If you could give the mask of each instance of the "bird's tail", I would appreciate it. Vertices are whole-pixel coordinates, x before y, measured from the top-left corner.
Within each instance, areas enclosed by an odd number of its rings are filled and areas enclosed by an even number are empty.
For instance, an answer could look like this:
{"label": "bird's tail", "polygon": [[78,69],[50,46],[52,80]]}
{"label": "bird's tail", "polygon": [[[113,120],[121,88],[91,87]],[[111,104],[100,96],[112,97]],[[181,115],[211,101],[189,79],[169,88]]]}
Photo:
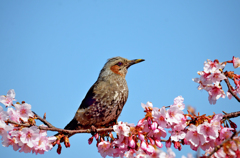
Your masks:
{"label": "bird's tail", "polygon": [[[68,130],[72,130],[76,129],[76,128],[78,124],[78,122],[74,117],[65,127],[64,129]],[[74,134],[66,134],[66,135],[68,138],[72,136]],[[57,137],[60,133],[55,134],[57,135],[53,135]],[[63,141],[62,139],[61,142]]]}

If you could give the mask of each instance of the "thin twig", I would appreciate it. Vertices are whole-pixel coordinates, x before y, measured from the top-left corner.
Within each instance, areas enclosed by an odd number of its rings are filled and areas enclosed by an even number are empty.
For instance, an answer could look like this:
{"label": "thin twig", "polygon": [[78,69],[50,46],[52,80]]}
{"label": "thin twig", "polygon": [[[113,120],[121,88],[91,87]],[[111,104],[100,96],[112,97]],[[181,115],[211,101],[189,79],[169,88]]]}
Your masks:
{"label": "thin twig", "polygon": [[37,118],[38,119],[50,128],[56,128],[54,126],[45,119],[44,119],[38,115],[33,111],[32,111],[35,115]]}
{"label": "thin twig", "polygon": [[228,89],[228,90],[231,94],[231,95],[235,97],[238,102],[240,102],[240,98],[233,92],[232,87],[228,79],[228,78],[223,80],[226,82]]}

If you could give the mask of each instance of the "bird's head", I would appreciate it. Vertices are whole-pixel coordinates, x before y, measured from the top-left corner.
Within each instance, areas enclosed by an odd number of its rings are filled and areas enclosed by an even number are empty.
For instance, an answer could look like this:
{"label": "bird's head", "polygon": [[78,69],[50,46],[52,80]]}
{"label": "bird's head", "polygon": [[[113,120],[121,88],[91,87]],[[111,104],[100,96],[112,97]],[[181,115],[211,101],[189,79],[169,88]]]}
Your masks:
{"label": "bird's head", "polygon": [[131,66],[137,63],[144,61],[144,59],[141,59],[129,60],[125,58],[119,57],[115,57],[108,59],[108,60],[104,66],[100,73],[100,76],[98,77],[106,77],[112,75],[119,75],[124,78],[125,78],[125,77],[127,73],[127,69]]}

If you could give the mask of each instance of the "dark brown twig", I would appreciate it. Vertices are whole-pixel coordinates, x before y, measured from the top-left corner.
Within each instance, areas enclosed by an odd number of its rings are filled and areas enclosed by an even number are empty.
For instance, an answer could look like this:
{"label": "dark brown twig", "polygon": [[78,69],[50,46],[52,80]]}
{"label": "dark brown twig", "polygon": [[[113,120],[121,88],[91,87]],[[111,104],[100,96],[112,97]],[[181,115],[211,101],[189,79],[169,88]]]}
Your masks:
{"label": "dark brown twig", "polygon": [[238,102],[240,102],[240,98],[233,92],[232,87],[228,79],[224,79],[225,83],[226,82],[228,89],[228,90],[232,95],[233,96],[235,97]]}
{"label": "dark brown twig", "polygon": [[[91,133],[91,129],[74,130],[70,130],[62,129],[54,127],[49,127],[39,126],[35,126],[39,128],[38,129],[42,130],[55,131],[67,134],[85,133]],[[7,120],[6,123],[9,123],[17,125],[21,127],[30,127],[31,125],[27,123],[23,124],[15,122],[16,121]],[[96,129],[97,133],[98,132],[113,131],[113,128],[99,128],[101,129]]]}
{"label": "dark brown twig", "polygon": [[225,112],[224,111],[225,115],[223,115],[223,119],[221,120],[229,119],[230,118],[234,118],[240,116],[240,111],[236,111],[238,112],[227,113]]}
{"label": "dark brown twig", "polygon": [[44,119],[38,115],[33,111],[32,111],[35,115],[37,118],[38,119],[50,128],[56,128],[54,126],[45,119]]}

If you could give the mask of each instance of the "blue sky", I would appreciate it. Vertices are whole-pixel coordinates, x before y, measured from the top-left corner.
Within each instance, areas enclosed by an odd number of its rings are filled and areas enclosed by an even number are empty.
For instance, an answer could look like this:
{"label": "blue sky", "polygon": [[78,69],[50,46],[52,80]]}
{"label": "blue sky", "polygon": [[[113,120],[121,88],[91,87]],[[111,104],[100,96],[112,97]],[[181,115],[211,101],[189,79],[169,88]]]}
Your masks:
{"label": "blue sky", "polygon": [[[23,100],[32,105],[32,109],[40,115],[47,114],[47,120],[57,127],[63,128],[73,117],[77,109],[88,90],[96,80],[101,69],[108,58],[120,56],[130,59],[142,58],[147,60],[131,67],[126,77],[129,89],[129,98],[118,120],[136,124],[144,115],[141,104],[151,100],[153,105],[159,107],[171,105],[175,97],[182,95],[185,99],[185,104],[195,107],[200,114],[222,113],[221,111],[231,112],[239,110],[239,104],[236,100],[222,99],[218,100],[216,105],[209,105],[207,92],[197,90],[197,84],[193,82],[192,78],[198,77],[197,72],[203,70],[203,62],[207,59],[223,61],[232,59],[232,55],[240,57],[240,12],[239,8],[240,2],[236,0],[228,1],[217,0],[209,1],[159,1],[155,0],[149,1],[140,0],[122,1],[99,0],[79,1],[64,1],[60,0],[46,1],[15,0],[9,1],[0,0],[0,61],[1,73],[0,84],[0,95],[6,94],[9,89],[14,89],[16,93],[16,98],[19,102]],[[58,156],[55,148],[43,155],[37,156],[46,158],[55,157],[99,157],[95,143],[88,145],[87,141],[90,136],[89,134],[77,134],[70,139],[71,147],[67,149],[63,148],[62,154]],[[35,157],[34,155],[15,152],[11,147],[7,148],[0,146],[0,153],[6,157]],[[184,146],[181,152],[174,150],[178,157],[192,152],[188,146]],[[233,119],[236,123],[240,123],[240,119]],[[227,70],[233,70],[231,66],[227,66]],[[240,70],[236,68],[235,72],[239,74]]]}

